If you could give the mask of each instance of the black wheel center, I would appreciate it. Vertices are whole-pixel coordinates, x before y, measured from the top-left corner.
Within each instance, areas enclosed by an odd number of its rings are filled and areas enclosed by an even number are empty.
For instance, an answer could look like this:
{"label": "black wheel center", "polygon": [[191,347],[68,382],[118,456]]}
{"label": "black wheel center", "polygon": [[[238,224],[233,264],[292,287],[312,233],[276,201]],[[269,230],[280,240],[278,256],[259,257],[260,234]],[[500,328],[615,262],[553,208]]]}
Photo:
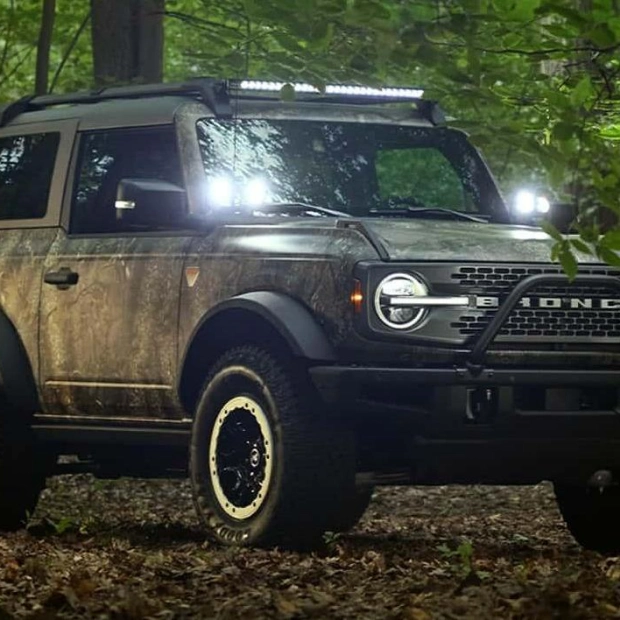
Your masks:
{"label": "black wheel center", "polygon": [[257,499],[262,487],[265,476],[265,445],[262,431],[255,417],[248,411],[244,409],[238,409],[230,413],[222,424],[216,447],[216,468],[222,489],[228,500],[235,506],[241,508],[248,506]]}

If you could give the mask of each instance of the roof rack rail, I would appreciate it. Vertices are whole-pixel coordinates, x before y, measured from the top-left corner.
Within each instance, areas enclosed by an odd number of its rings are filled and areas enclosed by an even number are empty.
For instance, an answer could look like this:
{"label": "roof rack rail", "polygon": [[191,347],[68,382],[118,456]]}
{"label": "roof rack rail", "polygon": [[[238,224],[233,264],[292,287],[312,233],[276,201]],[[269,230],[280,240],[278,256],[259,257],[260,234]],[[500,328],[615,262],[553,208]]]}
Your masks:
{"label": "roof rack rail", "polygon": [[0,127],[4,126],[21,113],[38,110],[57,105],[82,104],[96,103],[114,99],[135,99],[166,95],[191,95],[199,97],[212,109],[217,116],[230,117],[232,113],[226,80],[212,78],[199,78],[177,83],[166,83],[108,87],[97,90],[80,92],[70,94],[30,96],[24,97],[10,104],[0,111]]}
{"label": "roof rack rail", "polygon": [[[281,98],[281,88],[285,83],[250,80],[227,80],[207,77],[190,79],[184,82],[148,84],[108,87],[97,90],[61,95],[28,96],[14,102],[0,110],[0,127],[4,126],[17,116],[25,112],[39,110],[52,106],[74,104],[86,104],[115,99],[134,99],[170,95],[193,96],[199,98],[207,104],[218,117],[229,118],[233,116],[231,100],[272,100]],[[407,102],[415,103],[419,115],[436,125],[445,123],[445,115],[436,101],[421,99],[422,91],[418,89],[398,88],[376,88],[341,85],[329,85],[324,93],[309,84],[293,84],[296,100],[326,103],[370,104],[399,103]]]}
{"label": "roof rack rail", "polygon": [[9,122],[24,112],[39,108],[32,105],[33,95],[28,95],[4,106],[0,110],[0,127],[6,126]]}

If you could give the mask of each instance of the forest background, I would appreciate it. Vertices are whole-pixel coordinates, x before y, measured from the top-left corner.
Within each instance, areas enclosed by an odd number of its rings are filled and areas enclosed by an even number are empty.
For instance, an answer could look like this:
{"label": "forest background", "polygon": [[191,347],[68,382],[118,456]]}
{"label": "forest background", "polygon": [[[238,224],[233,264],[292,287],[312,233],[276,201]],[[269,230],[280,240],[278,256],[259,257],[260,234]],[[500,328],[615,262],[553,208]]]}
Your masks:
{"label": "forest background", "polygon": [[507,198],[518,188],[530,187],[547,193],[577,218],[575,226],[580,236],[567,239],[548,225],[547,230],[557,239],[554,255],[570,273],[576,269],[573,252],[595,253],[607,263],[620,266],[620,232],[617,217],[620,213],[620,0],[79,0],[0,0],[0,100],[9,101],[30,93],[61,93],[119,83],[180,80],[200,76],[236,78],[247,77],[309,82],[319,86],[328,82],[422,86],[428,98],[439,100],[455,126],[465,129],[484,153]]}

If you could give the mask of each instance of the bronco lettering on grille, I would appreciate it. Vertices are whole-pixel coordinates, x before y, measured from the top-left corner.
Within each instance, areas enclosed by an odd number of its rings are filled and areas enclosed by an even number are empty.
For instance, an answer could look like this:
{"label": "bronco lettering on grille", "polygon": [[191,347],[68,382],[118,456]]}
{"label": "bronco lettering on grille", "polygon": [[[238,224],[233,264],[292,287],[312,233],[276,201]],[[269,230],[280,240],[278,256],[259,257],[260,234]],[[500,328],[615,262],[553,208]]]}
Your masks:
{"label": "bronco lettering on grille", "polygon": [[[522,297],[518,305],[522,308],[551,309],[571,309],[575,310],[584,309],[615,310],[620,309],[620,299],[614,298],[582,298],[548,297]],[[498,308],[503,300],[495,296],[476,296],[476,307],[481,308]]]}

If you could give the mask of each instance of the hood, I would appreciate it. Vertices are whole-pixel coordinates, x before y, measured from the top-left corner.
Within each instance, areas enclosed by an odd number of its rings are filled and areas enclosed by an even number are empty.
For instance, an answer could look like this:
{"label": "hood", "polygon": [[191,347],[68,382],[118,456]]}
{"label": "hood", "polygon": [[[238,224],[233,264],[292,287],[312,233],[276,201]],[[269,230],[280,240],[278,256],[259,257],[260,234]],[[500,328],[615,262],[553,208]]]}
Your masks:
{"label": "hood", "polygon": [[[500,262],[534,262],[547,263],[551,262],[551,252],[554,242],[542,229],[522,226],[458,221],[364,219],[365,226],[375,233],[382,242],[391,261],[406,261],[429,260],[467,262],[471,261]],[[580,262],[600,262],[594,257],[581,254],[578,258]]]}

